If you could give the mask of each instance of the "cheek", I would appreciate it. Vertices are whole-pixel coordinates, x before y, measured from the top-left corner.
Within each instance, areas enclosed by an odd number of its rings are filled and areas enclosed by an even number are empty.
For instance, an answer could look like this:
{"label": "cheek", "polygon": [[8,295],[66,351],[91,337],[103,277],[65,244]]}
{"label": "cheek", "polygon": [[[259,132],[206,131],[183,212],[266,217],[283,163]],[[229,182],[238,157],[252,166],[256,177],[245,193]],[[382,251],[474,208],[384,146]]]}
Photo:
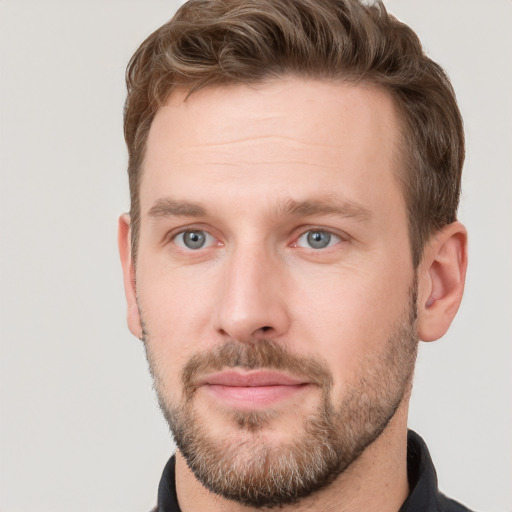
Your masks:
{"label": "cheek", "polygon": [[179,384],[180,372],[190,358],[200,347],[200,340],[205,340],[205,331],[210,315],[208,301],[208,285],[199,279],[181,279],[179,273],[171,273],[155,265],[144,268],[141,264],[137,273],[137,296],[142,318],[147,335],[148,353],[155,371],[165,387],[173,392],[181,388]]}
{"label": "cheek", "polygon": [[162,337],[175,337],[182,336],[201,327],[209,311],[209,299],[216,285],[212,281],[212,272],[206,272],[197,267],[180,267],[169,263],[168,259],[162,253],[145,258],[143,262],[141,256],[137,270],[137,296],[144,316],[152,335]]}
{"label": "cheek", "polygon": [[331,273],[328,278],[322,279],[317,278],[314,282],[303,282],[299,292],[293,315],[296,320],[293,338],[301,341],[300,350],[305,353],[322,357],[334,375],[335,393],[356,380],[366,359],[373,354],[382,352],[388,339],[394,331],[397,323],[409,306],[409,289],[411,280],[407,273],[399,276],[382,272],[358,272],[354,270],[347,272]]}

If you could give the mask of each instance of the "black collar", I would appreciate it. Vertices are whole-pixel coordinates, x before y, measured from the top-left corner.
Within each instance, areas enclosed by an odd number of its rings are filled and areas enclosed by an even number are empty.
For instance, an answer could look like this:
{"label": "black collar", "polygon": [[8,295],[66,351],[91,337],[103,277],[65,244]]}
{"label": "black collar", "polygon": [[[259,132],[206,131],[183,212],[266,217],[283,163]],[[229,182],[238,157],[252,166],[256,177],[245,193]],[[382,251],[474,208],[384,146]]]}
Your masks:
{"label": "black collar", "polygon": [[413,431],[409,429],[408,434],[407,461],[407,468],[410,492],[408,497],[398,512],[471,512],[466,507],[455,501],[447,497],[439,491],[436,471],[427,447],[423,439]]}
{"label": "black collar", "polygon": [[[407,467],[410,490],[410,494],[398,512],[471,512],[466,507],[448,498],[439,492],[436,472],[426,445],[422,438],[414,432],[409,429],[408,436]],[[178,503],[175,484],[175,459],[173,455],[166,465],[161,478],[158,491],[158,505],[153,512],[181,512]]]}

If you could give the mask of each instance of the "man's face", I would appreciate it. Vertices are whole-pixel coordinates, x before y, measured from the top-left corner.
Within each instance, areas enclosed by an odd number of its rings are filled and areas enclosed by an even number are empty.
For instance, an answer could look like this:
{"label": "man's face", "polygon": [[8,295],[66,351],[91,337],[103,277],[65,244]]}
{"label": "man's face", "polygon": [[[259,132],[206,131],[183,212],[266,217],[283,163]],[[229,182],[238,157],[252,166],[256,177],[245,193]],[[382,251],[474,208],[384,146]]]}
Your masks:
{"label": "man's face", "polygon": [[404,199],[396,177],[398,124],[391,98],[376,88],[290,79],[260,85],[211,88],[194,93],[185,101],[186,92],[175,92],[157,114],[150,131],[140,192],[141,224],[136,274],[136,289],[146,349],[159,399],[180,451],[199,480],[215,492],[250,505],[273,505],[292,501],[329,483],[356,458],[385,428],[401,402],[412,375],[416,350],[415,289]]}

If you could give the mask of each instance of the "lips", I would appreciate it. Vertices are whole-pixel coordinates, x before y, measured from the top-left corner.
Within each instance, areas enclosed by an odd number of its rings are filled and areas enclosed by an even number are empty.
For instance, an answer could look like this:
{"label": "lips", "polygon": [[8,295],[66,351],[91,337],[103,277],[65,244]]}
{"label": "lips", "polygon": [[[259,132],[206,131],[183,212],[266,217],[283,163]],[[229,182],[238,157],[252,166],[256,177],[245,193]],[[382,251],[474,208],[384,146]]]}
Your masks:
{"label": "lips", "polygon": [[282,386],[293,386],[308,383],[303,380],[286,375],[278,372],[262,371],[245,372],[243,373],[235,371],[226,371],[205,376],[200,380],[200,384],[229,386],[238,387]]}
{"label": "lips", "polygon": [[293,397],[304,390],[310,383],[301,379],[277,372],[260,370],[247,372],[231,371],[225,371],[207,375],[200,379],[198,386],[206,391],[212,398],[232,407],[252,410],[258,408],[264,408]]}

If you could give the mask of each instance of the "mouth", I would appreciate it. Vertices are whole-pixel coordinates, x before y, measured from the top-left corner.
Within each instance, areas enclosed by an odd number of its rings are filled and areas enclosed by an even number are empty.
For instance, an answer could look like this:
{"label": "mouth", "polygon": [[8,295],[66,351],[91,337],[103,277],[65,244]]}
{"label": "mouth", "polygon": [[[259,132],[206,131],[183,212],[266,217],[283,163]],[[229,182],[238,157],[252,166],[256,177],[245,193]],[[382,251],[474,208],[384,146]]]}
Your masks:
{"label": "mouth", "polygon": [[257,370],[247,372],[231,370],[210,374],[203,377],[198,381],[198,387],[208,393],[211,398],[229,407],[244,410],[262,409],[296,397],[312,385],[309,381],[278,372]]}

